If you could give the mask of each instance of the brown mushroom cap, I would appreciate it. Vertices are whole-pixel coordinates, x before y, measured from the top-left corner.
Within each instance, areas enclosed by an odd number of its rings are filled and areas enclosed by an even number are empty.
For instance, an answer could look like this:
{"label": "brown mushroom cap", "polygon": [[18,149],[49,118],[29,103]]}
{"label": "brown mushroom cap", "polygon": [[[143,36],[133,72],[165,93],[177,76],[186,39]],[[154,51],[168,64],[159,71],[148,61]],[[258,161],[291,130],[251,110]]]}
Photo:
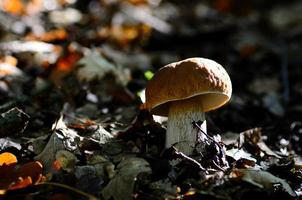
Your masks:
{"label": "brown mushroom cap", "polygon": [[229,76],[223,67],[219,64],[212,60],[203,58],[190,58],[181,61],[172,63],[161,68],[147,84],[145,95],[146,95],[146,106],[154,115],[168,116],[169,104],[173,101],[189,101],[194,100],[194,102],[199,101],[203,111],[206,112],[217,108],[225,104],[230,99],[232,91],[232,84]]}

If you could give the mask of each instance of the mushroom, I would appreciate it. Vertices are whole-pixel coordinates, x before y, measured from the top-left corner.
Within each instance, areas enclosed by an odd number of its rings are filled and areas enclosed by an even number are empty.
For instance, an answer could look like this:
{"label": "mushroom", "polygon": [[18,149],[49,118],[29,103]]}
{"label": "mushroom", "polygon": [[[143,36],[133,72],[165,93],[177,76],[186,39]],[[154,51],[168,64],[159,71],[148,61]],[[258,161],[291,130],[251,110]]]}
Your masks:
{"label": "mushroom", "polygon": [[229,101],[232,91],[232,86],[230,78],[228,74],[222,66],[216,62],[212,60],[204,58],[190,58],[169,64],[161,68],[152,78],[148,83],[145,91],[146,99],[146,108],[153,114],[163,116],[168,116],[166,139],[166,148],[176,144],[178,149],[179,150],[187,154],[192,154],[192,149],[196,143],[197,133],[192,124],[194,122],[203,121],[202,131],[206,133],[205,112],[216,109]]}

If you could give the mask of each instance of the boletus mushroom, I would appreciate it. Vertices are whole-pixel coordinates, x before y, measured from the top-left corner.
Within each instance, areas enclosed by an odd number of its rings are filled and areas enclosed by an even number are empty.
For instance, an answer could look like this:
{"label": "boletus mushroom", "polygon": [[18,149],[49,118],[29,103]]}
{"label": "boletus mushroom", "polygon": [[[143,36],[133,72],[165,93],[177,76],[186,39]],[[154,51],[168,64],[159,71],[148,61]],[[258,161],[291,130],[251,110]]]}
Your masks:
{"label": "boletus mushroom", "polygon": [[232,90],[232,86],[230,78],[228,74],[222,66],[216,62],[212,60],[204,58],[190,58],[169,64],[159,69],[148,83],[145,91],[146,99],[146,108],[153,114],[163,116],[168,116],[166,139],[166,148],[168,148],[172,145],[177,144],[177,149],[188,154],[192,153],[192,148],[196,144],[197,133],[192,124],[193,122],[204,121],[202,131],[206,133],[205,112],[211,111],[220,107],[230,100]]}

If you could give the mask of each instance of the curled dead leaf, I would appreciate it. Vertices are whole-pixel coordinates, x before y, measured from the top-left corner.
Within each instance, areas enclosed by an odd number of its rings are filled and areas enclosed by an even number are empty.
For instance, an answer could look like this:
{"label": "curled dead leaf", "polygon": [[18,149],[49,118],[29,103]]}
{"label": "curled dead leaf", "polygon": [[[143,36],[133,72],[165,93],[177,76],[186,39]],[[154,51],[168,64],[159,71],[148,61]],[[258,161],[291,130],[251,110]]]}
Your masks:
{"label": "curled dead leaf", "polygon": [[32,183],[35,184],[39,183],[42,179],[43,166],[40,162],[36,161],[34,161],[25,164],[19,168],[18,172],[18,176],[21,177],[25,178],[29,175],[32,180]]}
{"label": "curled dead leaf", "polygon": [[16,167],[16,161],[14,164],[8,165],[4,165],[0,166],[0,195],[4,195],[8,190],[13,190],[17,189],[24,188],[33,184],[37,184],[43,181],[43,177],[42,173],[43,171],[43,167],[41,163],[37,161],[33,161],[25,164],[20,167]]}
{"label": "curled dead leaf", "polygon": [[24,178],[20,177],[18,177],[18,179],[9,186],[8,190],[14,190],[24,188],[32,184],[32,180],[31,177],[27,176],[29,177]]}

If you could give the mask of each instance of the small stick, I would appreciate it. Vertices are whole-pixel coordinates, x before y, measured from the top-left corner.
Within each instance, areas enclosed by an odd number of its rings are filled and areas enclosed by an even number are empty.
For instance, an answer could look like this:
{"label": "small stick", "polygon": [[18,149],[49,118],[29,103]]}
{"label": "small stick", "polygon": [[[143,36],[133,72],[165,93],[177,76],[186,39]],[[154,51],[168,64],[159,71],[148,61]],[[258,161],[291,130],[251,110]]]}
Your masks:
{"label": "small stick", "polygon": [[89,200],[97,200],[97,198],[92,195],[77,189],[67,185],[61,183],[49,182],[42,182],[37,184],[38,185],[47,185],[63,188],[69,190],[73,192],[81,195],[85,197]]}
{"label": "small stick", "polygon": [[179,151],[174,147],[172,145],[173,151],[174,149],[174,154],[179,158],[183,159],[189,162],[195,166],[202,171],[205,171],[206,173],[206,169],[204,167],[203,168],[199,162],[192,158]]}

